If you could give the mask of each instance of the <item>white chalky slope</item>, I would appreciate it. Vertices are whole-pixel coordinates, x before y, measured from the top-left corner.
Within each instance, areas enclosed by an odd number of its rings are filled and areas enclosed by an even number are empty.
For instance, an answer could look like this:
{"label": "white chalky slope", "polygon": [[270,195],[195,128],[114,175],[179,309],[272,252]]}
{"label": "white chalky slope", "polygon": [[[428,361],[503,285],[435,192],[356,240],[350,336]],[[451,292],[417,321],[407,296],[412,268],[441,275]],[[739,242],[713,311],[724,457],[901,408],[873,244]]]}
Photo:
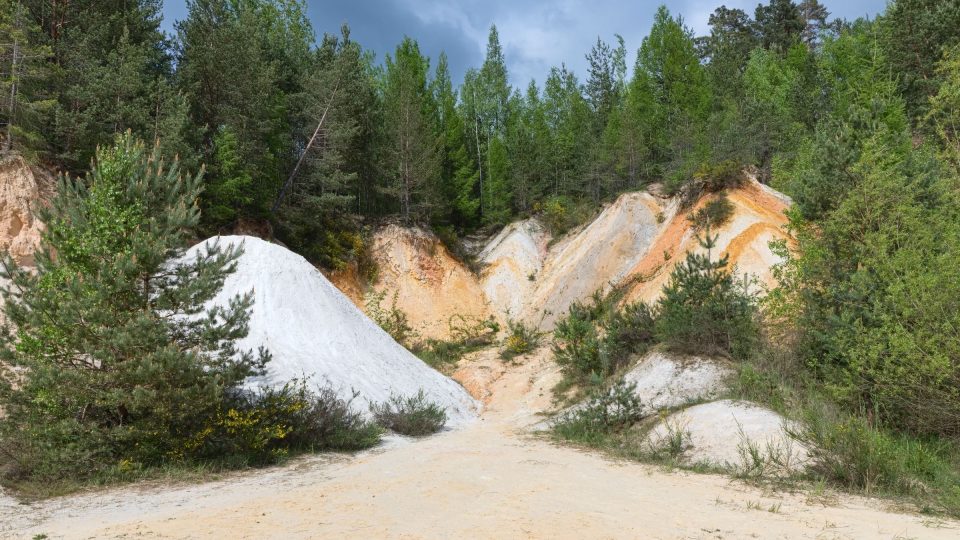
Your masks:
{"label": "white chalky slope", "polygon": [[[386,401],[392,394],[410,396],[423,389],[429,400],[447,408],[449,426],[462,425],[476,416],[476,403],[460,385],[431,368],[396,342],[375,323],[365,316],[308,261],[285,248],[254,237],[224,236],[218,239],[222,246],[243,244],[244,252],[238,261],[237,271],[226,279],[223,289],[214,302],[224,304],[235,295],[253,291],[255,299],[251,317],[249,335],[238,344],[243,349],[267,348],[273,356],[265,375],[247,381],[250,386],[281,386],[290,380],[308,378],[311,385],[331,385],[343,398],[351,398],[354,390],[360,394],[353,402],[353,407],[367,414],[369,403]],[[203,245],[217,240],[210,239],[188,250],[187,258],[192,257]]]}

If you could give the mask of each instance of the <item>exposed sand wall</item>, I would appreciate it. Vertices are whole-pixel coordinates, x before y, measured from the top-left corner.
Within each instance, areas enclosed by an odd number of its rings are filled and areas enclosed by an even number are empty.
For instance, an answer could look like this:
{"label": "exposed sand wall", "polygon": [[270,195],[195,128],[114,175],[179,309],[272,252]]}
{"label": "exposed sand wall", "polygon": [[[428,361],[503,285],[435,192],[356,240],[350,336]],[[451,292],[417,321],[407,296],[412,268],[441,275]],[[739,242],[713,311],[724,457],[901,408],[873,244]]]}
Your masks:
{"label": "exposed sand wall", "polygon": [[[29,267],[34,265],[34,253],[38,249],[43,225],[36,217],[36,212],[39,206],[49,199],[54,185],[53,178],[48,174],[32,167],[21,157],[15,156],[0,161],[0,257],[11,256],[19,265]],[[4,324],[3,300],[0,296],[0,324]],[[6,282],[0,279],[0,287],[6,286]]]}
{"label": "exposed sand wall", "polygon": [[412,326],[422,338],[445,338],[449,336],[449,325],[451,317],[458,315],[471,319],[481,320],[488,318],[491,314],[485,295],[476,276],[461,262],[454,258],[436,236],[420,229],[391,225],[381,229],[373,236],[372,253],[378,267],[378,281],[372,286],[373,292],[386,292],[383,307],[391,306],[395,294],[398,308],[406,313]]}
{"label": "exposed sand wall", "polygon": [[531,301],[542,273],[548,250],[551,235],[534,219],[528,219],[508,225],[490,241],[480,254],[480,260],[485,266],[481,276],[481,286],[494,311],[504,317],[522,317]]}
{"label": "exposed sand wall", "polygon": [[[707,195],[691,208],[681,209],[678,200],[638,192],[625,194],[604,208],[594,220],[555,240],[534,217],[508,225],[486,243],[478,258],[483,267],[479,277],[454,258],[431,232],[392,225],[383,228],[374,235],[372,251],[379,268],[379,282],[366,288],[353,269],[332,274],[328,277],[359,306],[363,307],[365,289],[386,293],[385,305],[397,294],[397,307],[404,311],[421,337],[448,338],[450,318],[456,315],[477,319],[493,316],[503,322],[512,318],[549,332],[574,302],[586,300],[596,291],[608,292],[614,287],[626,287],[625,301],[656,302],[674,267],[691,250],[701,250],[687,216],[717,196]],[[791,202],[787,197],[751,179],[742,186],[726,193],[734,209],[731,221],[711,232],[718,236],[715,258],[729,254],[731,269],[755,277],[761,291],[775,285],[771,267],[781,261],[768,247],[771,241],[787,239],[785,211]]]}
{"label": "exposed sand wall", "polygon": [[0,252],[8,254],[21,265],[29,266],[33,265],[33,255],[39,245],[42,225],[36,218],[35,214],[38,206],[48,197],[54,183],[50,176],[32,167],[22,157],[16,156],[0,161]]}
{"label": "exposed sand wall", "polygon": [[[758,293],[777,285],[771,268],[782,260],[772,252],[769,245],[772,241],[788,239],[785,211],[789,208],[789,198],[751,179],[741,187],[727,192],[727,196],[734,209],[730,222],[710,232],[718,237],[714,257],[729,256],[730,266],[740,275],[749,274],[758,284]],[[691,251],[703,252],[697,240],[697,233],[693,229],[687,217],[716,196],[710,195],[703,198],[691,209],[681,212],[676,212],[663,228],[656,242],[630,273],[636,280],[625,297],[627,301],[643,300],[649,302],[656,301],[676,264],[683,261],[686,254]]]}

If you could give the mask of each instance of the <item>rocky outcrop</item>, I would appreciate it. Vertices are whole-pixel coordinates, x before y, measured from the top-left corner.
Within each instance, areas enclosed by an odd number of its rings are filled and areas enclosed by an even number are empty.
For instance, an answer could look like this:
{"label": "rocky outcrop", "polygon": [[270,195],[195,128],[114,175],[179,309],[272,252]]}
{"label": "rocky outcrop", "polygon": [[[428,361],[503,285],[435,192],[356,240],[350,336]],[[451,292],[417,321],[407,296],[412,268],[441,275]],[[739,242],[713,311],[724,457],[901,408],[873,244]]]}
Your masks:
{"label": "rocky outcrop", "polygon": [[[734,210],[727,223],[710,231],[717,237],[715,257],[728,256],[730,268],[742,276],[748,275],[755,283],[754,290],[759,293],[776,286],[772,268],[782,260],[769,248],[772,241],[788,240],[786,211],[790,204],[789,198],[749,178],[741,187],[727,191],[726,195]],[[655,242],[629,273],[634,282],[629,285],[626,301],[656,301],[676,264],[683,261],[688,251],[703,252],[688,216],[708,203],[716,195],[707,195],[689,209],[673,212],[663,224]]]}
{"label": "rocky outcrop", "polygon": [[503,316],[518,318],[523,317],[530,305],[547,257],[550,235],[536,219],[527,219],[507,226],[486,245],[481,252],[479,258],[484,265],[480,280],[483,291],[490,302],[491,308]]}
{"label": "rocky outcrop", "polygon": [[[14,156],[0,160],[0,256],[10,256],[17,264],[28,267],[34,265],[34,254],[39,247],[43,225],[36,217],[36,211],[52,194],[54,183],[52,176],[29,165],[22,157]],[[0,296],[0,324],[4,324],[3,300]],[[0,288],[7,284],[0,277]]]}

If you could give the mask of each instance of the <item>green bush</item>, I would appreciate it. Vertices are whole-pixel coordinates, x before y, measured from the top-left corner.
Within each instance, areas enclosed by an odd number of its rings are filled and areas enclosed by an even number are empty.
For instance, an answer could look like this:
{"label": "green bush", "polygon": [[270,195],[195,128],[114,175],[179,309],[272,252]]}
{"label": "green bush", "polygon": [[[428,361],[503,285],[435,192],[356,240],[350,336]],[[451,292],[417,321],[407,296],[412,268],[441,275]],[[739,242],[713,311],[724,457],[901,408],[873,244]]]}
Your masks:
{"label": "green bush", "polygon": [[369,448],[379,443],[382,430],[376,423],[369,421],[359,412],[352,409],[351,404],[358,394],[354,393],[350,400],[341,399],[331,387],[323,386],[311,391],[307,388],[306,382],[289,384],[279,389],[262,390],[258,396],[248,403],[248,407],[260,410],[279,410],[282,414],[273,415],[273,423],[287,425],[289,430],[283,441],[285,449],[313,451],[326,450],[351,451]]}
{"label": "green bush", "polygon": [[446,423],[447,417],[446,411],[440,406],[427,400],[426,396],[422,390],[417,395],[406,397],[394,395],[386,402],[379,404],[371,404],[370,409],[377,422],[384,427],[399,434],[417,437],[429,435],[442,430]]}
{"label": "green bush", "polygon": [[538,212],[539,217],[550,233],[556,238],[587,221],[592,216],[595,206],[592,202],[584,200],[576,201],[566,196],[552,196],[541,202],[536,203],[534,210]]}
{"label": "green bush", "polygon": [[567,317],[558,321],[555,327],[552,349],[555,360],[562,370],[567,378],[576,381],[582,381],[592,376],[601,377],[606,375],[606,370],[602,361],[600,351],[601,347],[597,324],[590,308],[576,301],[569,309]]}
{"label": "green bush", "polygon": [[718,163],[701,165],[694,174],[694,180],[702,186],[703,190],[712,193],[718,192],[728,189],[736,188],[742,184],[744,180],[743,168],[742,164],[732,160],[726,160]]}
{"label": "green bush", "polygon": [[643,303],[630,304],[619,310],[617,305],[622,293],[616,290],[605,297],[596,292],[589,303],[576,302],[569,308],[567,317],[558,321],[554,331],[553,350],[555,360],[563,370],[569,383],[601,382],[626,364],[631,355],[641,352],[653,341],[653,312]]}
{"label": "green bush", "polygon": [[630,355],[643,352],[654,340],[654,327],[655,323],[654,314],[648,305],[642,302],[625,305],[620,311],[614,311],[603,324],[604,335],[602,353],[607,359],[608,371],[614,371],[626,363]]}
{"label": "green bush", "polygon": [[451,339],[447,340],[428,339],[418,343],[411,349],[419,358],[436,369],[458,362],[464,355],[477,350],[493,343],[500,330],[499,324],[493,319],[471,319],[458,314],[451,317],[449,324]]}
{"label": "green bush", "polygon": [[732,216],[734,211],[733,205],[729,201],[726,195],[720,195],[708,202],[700,209],[688,216],[688,220],[692,223],[695,231],[702,231],[708,228],[719,227],[727,223]]}
{"label": "green bush", "polygon": [[341,450],[357,450],[371,447],[379,442],[382,431],[377,424],[367,421],[362,414],[351,410],[350,401],[340,399],[334,390],[324,387],[311,392],[304,382],[288,384],[278,389],[268,388],[253,392],[239,392],[229,398],[196,436],[171,453],[171,458],[182,461],[231,458],[239,462],[258,465],[277,462],[294,451]]}
{"label": "green bush", "polygon": [[870,494],[889,494],[918,496],[937,506],[936,510],[945,511],[953,515],[960,515],[960,450],[955,443],[939,439],[924,440],[883,430],[870,425],[866,419],[837,412],[823,405],[807,408],[800,427],[791,431],[791,435],[805,445],[809,450],[814,474],[834,484]]}
{"label": "green bush", "polygon": [[707,254],[689,253],[685,261],[674,269],[669,282],[656,306],[655,334],[657,341],[664,343],[671,349],[688,354],[721,354],[739,358],[746,358],[755,347],[759,337],[758,312],[755,300],[748,290],[748,283],[737,281],[731,273],[726,270],[727,260],[726,256],[715,262],[711,260],[711,251],[717,239],[709,237],[709,228],[701,243]]}
{"label": "green bush", "polygon": [[586,444],[597,445],[601,444],[613,434],[631,426],[643,418],[643,409],[641,401],[635,394],[635,384],[621,381],[609,388],[596,391],[585,404],[561,415],[553,426],[553,432],[560,438]]}
{"label": "green bush", "polygon": [[501,358],[505,360],[509,360],[532,351],[537,347],[541,336],[537,330],[524,324],[520,321],[508,320],[507,323],[509,333],[504,341],[501,353]]}

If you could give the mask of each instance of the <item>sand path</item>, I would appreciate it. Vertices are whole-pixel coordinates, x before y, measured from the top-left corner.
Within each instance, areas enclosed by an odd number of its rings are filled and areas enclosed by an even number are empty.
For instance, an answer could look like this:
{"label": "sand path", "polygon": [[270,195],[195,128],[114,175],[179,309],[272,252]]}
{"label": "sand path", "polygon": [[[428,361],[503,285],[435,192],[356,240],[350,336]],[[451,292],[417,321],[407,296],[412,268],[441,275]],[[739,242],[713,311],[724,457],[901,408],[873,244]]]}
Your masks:
{"label": "sand path", "polygon": [[392,440],[377,450],[354,456],[316,456],[269,470],[234,475],[223,480],[190,486],[144,485],[60,498],[30,505],[0,504],[0,537],[28,538],[41,533],[55,538],[597,538],[958,538],[960,524],[893,512],[883,502],[856,497],[831,497],[828,505],[806,494],[771,493],[721,476],[670,472],[648,465],[610,460],[596,454],[560,447],[529,435],[523,428],[539,420],[535,413],[546,406],[556,372],[543,354],[505,372],[482,365],[477,369],[490,374],[488,407],[481,420],[467,428],[418,441]]}

